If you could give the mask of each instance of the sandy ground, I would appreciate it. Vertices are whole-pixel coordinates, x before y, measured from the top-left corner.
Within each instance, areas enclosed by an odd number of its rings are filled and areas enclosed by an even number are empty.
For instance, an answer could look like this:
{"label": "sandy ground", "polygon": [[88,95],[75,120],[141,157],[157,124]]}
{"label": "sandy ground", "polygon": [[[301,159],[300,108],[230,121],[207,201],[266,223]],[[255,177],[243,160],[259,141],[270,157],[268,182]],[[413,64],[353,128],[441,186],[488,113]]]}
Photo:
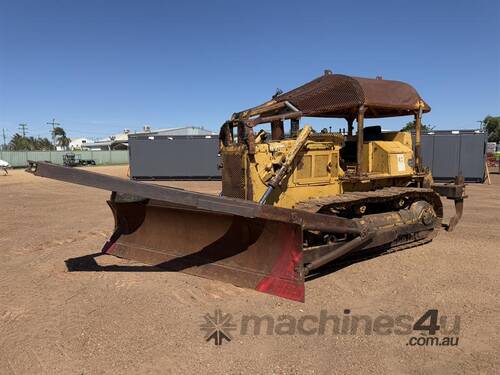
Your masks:
{"label": "sandy ground", "polygon": [[[463,221],[454,233],[441,232],[433,242],[427,245],[354,264],[306,283],[306,304],[295,303],[264,294],[179,273],[138,271],[126,272],[68,272],[64,260],[98,252],[112,229],[112,217],[106,202],[108,192],[35,177],[16,169],[8,177],[0,177],[0,374],[203,373],[321,374],[332,373],[420,374],[425,373],[500,373],[500,257],[500,175],[492,175],[493,185],[469,185]],[[206,313],[213,314],[216,308],[231,314],[238,327],[244,314],[270,315],[277,321],[284,313],[297,320],[306,315],[319,316],[321,310],[342,317],[345,309],[350,309],[352,315],[367,315],[374,319],[380,315],[420,317],[426,310],[435,309],[453,321],[460,316],[459,341],[458,346],[407,346],[411,336],[423,337],[416,331],[410,335],[365,333],[363,329],[355,334],[334,334],[329,330],[324,334],[241,335],[237,327],[231,341],[218,346],[205,341],[200,326]],[[217,194],[220,182],[176,182],[171,185]],[[95,167],[94,171],[126,176],[126,167]],[[121,260],[106,256],[98,260],[107,264],[123,264]]]}

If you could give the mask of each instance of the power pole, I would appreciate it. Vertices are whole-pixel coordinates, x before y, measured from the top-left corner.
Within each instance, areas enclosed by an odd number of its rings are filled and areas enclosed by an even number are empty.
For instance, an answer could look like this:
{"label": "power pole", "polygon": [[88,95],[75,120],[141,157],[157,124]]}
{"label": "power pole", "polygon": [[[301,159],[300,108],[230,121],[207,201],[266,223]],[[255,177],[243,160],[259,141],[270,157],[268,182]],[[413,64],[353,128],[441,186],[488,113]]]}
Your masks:
{"label": "power pole", "polygon": [[28,126],[27,124],[21,123],[23,124],[19,124],[19,129],[22,133],[23,138],[25,138],[27,130],[26,130]]}
{"label": "power pole", "polygon": [[55,122],[55,120],[53,117],[52,122],[48,122],[45,124],[52,125],[52,139],[54,148],[56,148],[55,135],[55,129],[56,125],[59,126],[60,126],[60,123]]}
{"label": "power pole", "polygon": [[6,147],[6,129],[4,128],[2,129],[3,141],[3,148],[5,151]]}

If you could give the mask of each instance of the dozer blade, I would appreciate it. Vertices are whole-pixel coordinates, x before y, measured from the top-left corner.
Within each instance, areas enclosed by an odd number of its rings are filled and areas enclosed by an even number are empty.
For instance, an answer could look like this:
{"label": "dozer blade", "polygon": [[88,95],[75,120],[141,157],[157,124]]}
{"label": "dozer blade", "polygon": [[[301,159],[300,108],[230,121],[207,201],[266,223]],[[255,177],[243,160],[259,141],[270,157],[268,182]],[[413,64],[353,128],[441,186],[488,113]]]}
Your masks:
{"label": "dozer blade", "polygon": [[115,230],[102,252],[164,268],[231,283],[297,301],[304,301],[304,276],[302,234],[303,229],[359,235],[362,229],[359,224],[351,220],[327,215],[275,207],[268,205],[261,206],[253,202],[233,198],[221,197],[139,182],[43,162],[31,162],[28,171],[35,175],[112,191],[112,196],[109,203],[115,218]]}
{"label": "dozer blade", "polygon": [[119,195],[113,194],[112,200],[108,202],[114,213],[116,225],[115,233],[104,247],[102,252],[124,258],[135,260],[171,271],[179,271],[198,276],[221,281],[298,301],[304,301],[304,277],[301,271],[302,261],[302,228],[296,224],[263,219],[251,219],[238,216],[216,214],[211,212],[197,211],[170,207],[157,201],[129,202],[119,202]]}

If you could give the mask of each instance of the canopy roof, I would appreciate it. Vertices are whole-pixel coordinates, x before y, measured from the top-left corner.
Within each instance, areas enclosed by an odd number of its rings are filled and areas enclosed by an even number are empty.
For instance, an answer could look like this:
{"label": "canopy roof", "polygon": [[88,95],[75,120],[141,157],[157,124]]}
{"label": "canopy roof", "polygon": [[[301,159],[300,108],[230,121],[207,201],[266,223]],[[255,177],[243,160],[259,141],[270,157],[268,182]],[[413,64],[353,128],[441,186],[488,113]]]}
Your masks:
{"label": "canopy roof", "polygon": [[370,118],[388,117],[410,115],[416,112],[422,106],[423,112],[429,112],[430,108],[411,85],[403,82],[390,80],[362,78],[330,73],[326,71],[324,75],[297,88],[277,96],[271,101],[247,111],[240,113],[244,116],[257,112],[262,116],[274,115],[289,111],[290,106],[280,106],[279,104],[288,102],[301,112],[303,116],[318,117],[328,117],[353,118],[363,104],[366,108],[365,117]]}

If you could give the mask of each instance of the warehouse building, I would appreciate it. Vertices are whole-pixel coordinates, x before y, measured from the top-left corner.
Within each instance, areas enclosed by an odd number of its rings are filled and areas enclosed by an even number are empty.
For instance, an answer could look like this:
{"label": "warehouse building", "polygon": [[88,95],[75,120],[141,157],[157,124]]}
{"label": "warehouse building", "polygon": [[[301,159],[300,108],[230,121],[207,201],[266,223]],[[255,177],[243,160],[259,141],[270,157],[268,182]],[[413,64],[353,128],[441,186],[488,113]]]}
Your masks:
{"label": "warehouse building", "polygon": [[129,135],[136,135],[159,136],[202,136],[215,135],[217,134],[202,127],[189,126],[172,128],[164,128],[153,130],[146,124],[141,131],[136,132],[132,132],[126,128],[122,133],[115,134],[100,140],[92,142],[87,142],[80,148],[90,150],[129,150]]}
{"label": "warehouse building", "polygon": [[215,179],[220,179],[218,148],[219,144],[218,134],[201,128],[178,128],[146,133],[129,135],[129,153],[130,175],[131,179],[155,179],[159,180],[178,179],[200,180]]}

